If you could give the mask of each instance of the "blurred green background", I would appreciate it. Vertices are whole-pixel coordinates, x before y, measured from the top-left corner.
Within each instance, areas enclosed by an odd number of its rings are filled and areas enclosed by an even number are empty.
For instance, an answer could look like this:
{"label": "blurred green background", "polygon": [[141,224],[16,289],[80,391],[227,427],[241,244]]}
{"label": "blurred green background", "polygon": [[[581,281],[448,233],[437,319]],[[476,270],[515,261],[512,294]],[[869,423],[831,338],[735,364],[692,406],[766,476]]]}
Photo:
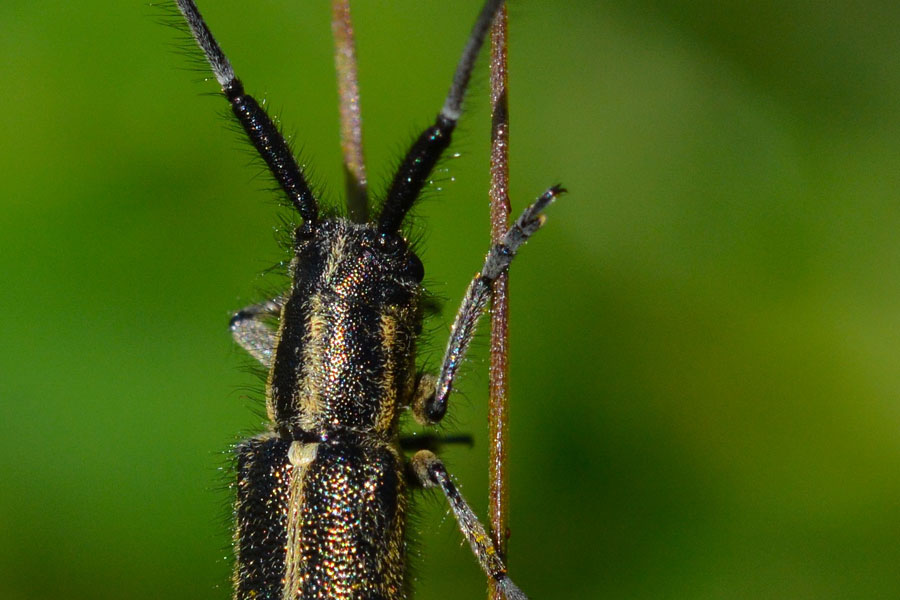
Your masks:
{"label": "blurred green background", "polygon": [[[551,209],[549,223],[514,265],[512,289],[511,572],[532,598],[895,598],[900,596],[900,202],[900,5],[894,2],[857,3],[664,1],[552,2],[516,0],[511,8],[512,198],[517,211],[551,183],[563,182],[571,193]],[[172,47],[176,38],[141,1],[46,3],[7,0],[0,5],[0,203],[0,310],[0,598],[5,600],[229,598],[227,447],[261,425],[250,390],[259,389],[225,328],[231,312],[260,298],[261,272],[281,257],[272,236],[276,213],[267,181],[221,115],[227,106]],[[200,6],[250,92],[265,98],[295,137],[328,202],[340,202],[342,187],[328,3],[205,1]],[[479,2],[355,1],[367,161],[376,192],[414,134],[433,119]],[[435,362],[455,307],[486,249],[487,67],[476,80],[457,142],[419,212],[428,280],[447,303],[422,354]],[[418,502],[414,564],[418,599],[483,597],[484,581],[439,497],[427,495]],[[473,433],[475,448],[446,448],[446,461],[482,516],[486,506],[485,343],[480,344],[445,429]]]}

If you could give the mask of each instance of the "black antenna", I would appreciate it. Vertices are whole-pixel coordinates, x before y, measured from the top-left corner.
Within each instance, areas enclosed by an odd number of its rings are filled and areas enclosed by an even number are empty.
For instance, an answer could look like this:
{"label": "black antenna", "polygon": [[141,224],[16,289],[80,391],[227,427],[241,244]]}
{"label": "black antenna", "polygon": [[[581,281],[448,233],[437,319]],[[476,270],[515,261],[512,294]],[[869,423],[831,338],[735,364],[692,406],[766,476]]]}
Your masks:
{"label": "black antenna", "polygon": [[393,180],[378,220],[378,227],[383,232],[395,232],[399,229],[407,213],[418,197],[434,166],[451,141],[451,136],[461,112],[461,107],[476,59],[492,23],[504,0],[491,0],[485,4],[473,28],[457,66],[448,95],[434,125],[425,130],[414,143],[406,155]]}
{"label": "black antenna", "polygon": [[254,147],[265,162],[277,182],[306,224],[315,224],[318,216],[317,202],[304,177],[288,145],[276,126],[254,98],[245,92],[241,81],[235,76],[232,66],[216,41],[192,0],[177,0],[178,7],[184,16],[196,41],[204,53],[218,82],[231,105],[235,115]]}

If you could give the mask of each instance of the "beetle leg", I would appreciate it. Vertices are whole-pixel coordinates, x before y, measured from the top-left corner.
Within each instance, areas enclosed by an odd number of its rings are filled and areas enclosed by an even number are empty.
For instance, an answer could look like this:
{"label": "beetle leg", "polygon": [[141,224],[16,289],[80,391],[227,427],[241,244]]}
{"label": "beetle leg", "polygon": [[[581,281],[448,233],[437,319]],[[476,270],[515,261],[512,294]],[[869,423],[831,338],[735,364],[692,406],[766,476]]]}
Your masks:
{"label": "beetle leg", "polygon": [[[550,188],[523,212],[498,243],[492,246],[486,257],[481,271],[472,280],[455,318],[438,378],[427,376],[421,377],[413,404],[413,412],[419,422],[425,424],[433,424],[441,420],[446,413],[448,399],[456,375],[474,336],[477,323],[484,311],[491,296],[492,282],[507,270],[518,249],[544,224],[546,218],[541,212],[559,196],[566,191],[556,185]],[[423,389],[423,385],[431,382],[435,384],[432,390]]]}
{"label": "beetle leg", "polygon": [[411,467],[424,488],[439,487],[447,499],[458,524],[460,530],[468,542],[475,556],[485,573],[497,582],[507,600],[527,600],[526,596],[509,578],[506,567],[484,527],[452,481],[443,463],[430,450],[421,450],[411,458]]}
{"label": "beetle leg", "polygon": [[277,332],[265,322],[279,316],[284,302],[280,297],[260,303],[249,306],[239,311],[231,318],[229,326],[235,341],[254,358],[267,368],[271,367],[273,359],[274,349],[277,342]]}

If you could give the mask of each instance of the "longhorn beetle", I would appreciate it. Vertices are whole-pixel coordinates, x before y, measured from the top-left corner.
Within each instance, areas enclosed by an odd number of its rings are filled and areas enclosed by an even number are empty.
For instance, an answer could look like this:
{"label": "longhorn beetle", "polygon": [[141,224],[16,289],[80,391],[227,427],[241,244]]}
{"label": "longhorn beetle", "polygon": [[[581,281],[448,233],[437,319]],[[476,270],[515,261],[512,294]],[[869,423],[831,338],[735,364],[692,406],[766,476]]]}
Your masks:
{"label": "longhorn beetle", "polygon": [[[444,104],[435,121],[412,144],[390,184],[377,217],[365,223],[321,215],[316,200],[284,137],[254,98],[247,93],[192,0],[177,0],[177,4],[243,130],[303,222],[293,230],[289,290],[281,296],[236,312],[230,324],[235,341],[267,369],[266,398],[269,431],[238,444],[234,546],[234,599],[400,600],[407,597],[405,564],[406,464],[401,453],[398,426],[399,411],[410,407],[418,423],[434,425],[444,417],[453,382],[491,293],[491,282],[506,270],[518,248],[544,224],[543,210],[564,190],[553,186],[524,211],[499,243],[490,248],[480,272],[472,279],[456,317],[438,376],[415,373],[415,344],[423,321],[423,265],[401,233],[404,220],[452,137],[476,57],[503,0],[488,0],[479,15],[461,57]],[[429,450],[420,450],[409,460],[409,470],[423,487],[438,487],[445,495],[461,530],[486,574],[495,580],[508,600],[527,598],[511,580],[489,536],[453,483],[442,462]]]}

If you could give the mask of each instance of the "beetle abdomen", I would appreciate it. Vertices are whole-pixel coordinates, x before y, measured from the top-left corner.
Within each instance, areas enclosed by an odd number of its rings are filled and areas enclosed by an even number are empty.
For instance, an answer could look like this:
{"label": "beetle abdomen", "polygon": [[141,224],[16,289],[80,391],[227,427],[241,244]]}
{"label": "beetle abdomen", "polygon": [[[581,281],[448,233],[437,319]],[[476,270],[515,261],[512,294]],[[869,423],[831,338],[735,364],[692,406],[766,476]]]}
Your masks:
{"label": "beetle abdomen", "polygon": [[[391,446],[343,440],[308,443],[287,441],[276,437],[261,436],[243,443],[239,448],[238,498],[236,508],[239,539],[235,588],[235,600],[266,598],[284,600],[400,600],[404,598],[405,528],[406,499],[400,457]],[[240,535],[241,530],[257,532],[249,537]]]}

